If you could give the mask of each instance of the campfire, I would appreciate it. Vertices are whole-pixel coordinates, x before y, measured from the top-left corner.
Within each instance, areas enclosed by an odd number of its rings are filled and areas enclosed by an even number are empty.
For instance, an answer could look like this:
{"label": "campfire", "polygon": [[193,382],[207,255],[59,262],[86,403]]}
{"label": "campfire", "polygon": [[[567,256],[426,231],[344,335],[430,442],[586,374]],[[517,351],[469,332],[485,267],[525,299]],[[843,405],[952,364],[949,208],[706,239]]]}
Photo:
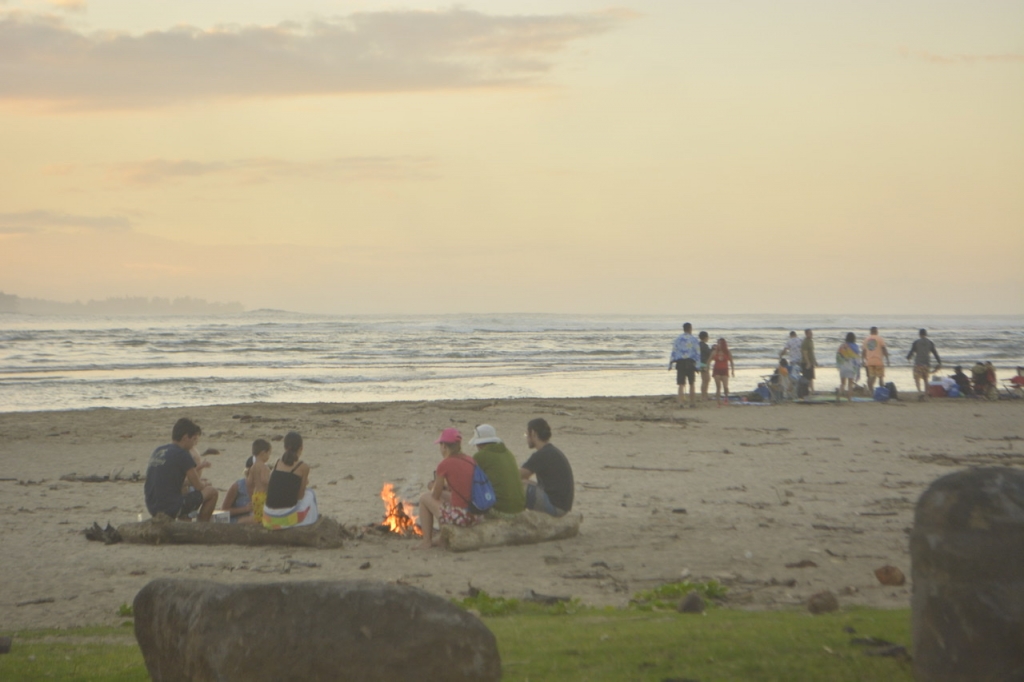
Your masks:
{"label": "campfire", "polygon": [[385,504],[385,519],[380,525],[383,530],[405,536],[414,535],[422,535],[421,531],[416,525],[417,517],[414,513],[414,508],[412,504],[404,501],[395,493],[394,484],[386,483],[381,491],[380,495]]}

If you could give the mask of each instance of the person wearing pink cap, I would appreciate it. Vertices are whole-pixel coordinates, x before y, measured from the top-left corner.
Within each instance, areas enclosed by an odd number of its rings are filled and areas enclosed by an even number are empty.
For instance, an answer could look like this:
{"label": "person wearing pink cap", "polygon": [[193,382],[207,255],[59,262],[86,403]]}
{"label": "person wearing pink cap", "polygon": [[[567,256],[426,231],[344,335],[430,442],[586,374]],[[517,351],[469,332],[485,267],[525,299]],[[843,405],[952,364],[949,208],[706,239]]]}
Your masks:
{"label": "person wearing pink cap", "polygon": [[440,446],[441,461],[436,468],[434,481],[430,485],[428,491],[420,497],[420,516],[419,521],[423,534],[423,541],[416,549],[428,549],[434,546],[433,527],[435,517],[441,525],[473,526],[480,521],[480,517],[469,512],[473,476],[476,464],[473,459],[461,451],[462,435],[456,428],[448,428],[443,430],[439,438],[434,442]]}

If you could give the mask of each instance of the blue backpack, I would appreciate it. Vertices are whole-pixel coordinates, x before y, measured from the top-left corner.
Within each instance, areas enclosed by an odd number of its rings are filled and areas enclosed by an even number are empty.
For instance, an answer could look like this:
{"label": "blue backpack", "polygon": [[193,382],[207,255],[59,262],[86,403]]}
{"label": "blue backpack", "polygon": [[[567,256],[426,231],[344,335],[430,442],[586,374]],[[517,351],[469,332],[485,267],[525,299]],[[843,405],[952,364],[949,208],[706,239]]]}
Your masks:
{"label": "blue backpack", "polygon": [[471,490],[469,510],[471,514],[484,514],[494,506],[496,502],[496,495],[493,487],[486,474],[479,465],[474,464],[474,471]]}

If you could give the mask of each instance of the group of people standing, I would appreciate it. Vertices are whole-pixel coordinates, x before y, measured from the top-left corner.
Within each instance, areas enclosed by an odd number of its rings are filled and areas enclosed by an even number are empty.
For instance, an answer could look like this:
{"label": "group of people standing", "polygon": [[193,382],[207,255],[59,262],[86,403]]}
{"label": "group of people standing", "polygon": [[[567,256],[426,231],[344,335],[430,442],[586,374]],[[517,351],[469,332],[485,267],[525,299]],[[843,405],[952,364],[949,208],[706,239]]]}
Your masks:
{"label": "group of people standing", "polygon": [[[852,332],[847,333],[845,340],[837,349],[836,362],[840,377],[839,393],[851,401],[855,384],[860,378],[860,371],[862,367],[866,370],[868,394],[873,393],[877,381],[878,386],[884,386],[886,367],[891,366],[889,350],[886,341],[880,336],[878,327],[872,326],[862,346],[857,344],[856,335]],[[922,328],[919,332],[919,338],[915,340],[906,356],[907,361],[913,359],[913,374],[917,391],[923,395],[927,390],[930,375],[941,367],[941,359],[934,344],[927,334],[927,330]],[[930,366],[932,355],[936,361],[935,367]]]}
{"label": "group of people standing", "polygon": [[[720,338],[713,347],[707,344],[709,334],[703,330],[695,338],[691,322],[683,324],[683,333],[674,340],[668,369],[676,368],[679,404],[686,403],[686,386],[689,386],[689,404],[694,407],[696,400],[695,384],[697,372],[701,374],[701,397],[707,401],[710,379],[714,377],[716,385],[716,401],[729,395],[728,378],[735,375],[734,360],[725,338]],[[836,365],[840,378],[839,393],[851,400],[854,388],[859,380],[862,366],[866,370],[869,394],[876,385],[884,386],[885,370],[890,363],[888,346],[876,327],[872,327],[862,346],[857,343],[856,333],[848,332],[836,352]],[[814,393],[815,370],[819,365],[815,353],[813,329],[806,329],[802,339],[792,330],[779,355],[780,361],[774,375],[783,386],[784,394],[789,395],[792,388],[802,384],[807,394]],[[915,383],[919,393],[926,392],[930,374],[939,368],[941,360],[934,344],[927,336],[927,330],[921,329],[907,356],[908,361],[913,358]],[[935,357],[937,365],[934,370],[930,364],[931,356]]]}
{"label": "group of people standing", "polygon": [[669,365],[670,370],[675,366],[677,374],[678,399],[681,404],[685,401],[685,386],[689,384],[689,398],[691,406],[695,404],[695,384],[697,372],[701,374],[701,395],[704,400],[708,399],[708,392],[711,379],[714,378],[716,386],[716,400],[729,395],[729,376],[735,377],[735,367],[733,357],[725,338],[719,338],[714,346],[708,345],[709,335],[706,331],[701,331],[697,337],[692,336],[692,324],[688,322],[683,325],[684,333],[675,339]]}

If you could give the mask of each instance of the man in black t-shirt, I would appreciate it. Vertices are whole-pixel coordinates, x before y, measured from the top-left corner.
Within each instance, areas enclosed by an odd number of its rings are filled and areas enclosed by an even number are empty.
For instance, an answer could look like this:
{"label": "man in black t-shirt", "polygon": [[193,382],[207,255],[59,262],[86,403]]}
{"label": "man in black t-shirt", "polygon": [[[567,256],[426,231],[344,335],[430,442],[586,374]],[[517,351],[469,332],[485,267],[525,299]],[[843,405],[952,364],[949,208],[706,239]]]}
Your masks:
{"label": "man in black t-shirt", "polygon": [[906,356],[908,360],[914,357],[914,365],[913,374],[917,391],[923,395],[928,391],[929,375],[932,371],[930,367],[930,356],[934,354],[937,364],[934,371],[937,372],[941,367],[941,359],[933,342],[927,336],[927,330],[922,328],[919,332],[919,338],[915,340]]}
{"label": "man in black t-shirt", "polygon": [[[148,464],[144,489],[146,506],[151,515],[162,513],[174,518],[187,517],[192,511],[198,511],[198,521],[209,521],[216,507],[218,492],[214,487],[203,483],[199,476],[197,465],[190,451],[198,444],[202,429],[188,418],[177,420],[172,430],[172,443],[157,448],[152,454]],[[186,479],[192,488],[189,492],[182,494]]]}
{"label": "man in black t-shirt", "polygon": [[[571,467],[566,457],[560,450],[550,443],[551,430],[546,420],[539,418],[529,421],[527,429],[527,438],[528,446],[536,450],[520,469],[521,478],[525,486],[527,508],[546,513],[553,516],[563,516],[572,509],[574,497],[574,481]],[[537,479],[536,484],[529,481],[535,474]]]}

